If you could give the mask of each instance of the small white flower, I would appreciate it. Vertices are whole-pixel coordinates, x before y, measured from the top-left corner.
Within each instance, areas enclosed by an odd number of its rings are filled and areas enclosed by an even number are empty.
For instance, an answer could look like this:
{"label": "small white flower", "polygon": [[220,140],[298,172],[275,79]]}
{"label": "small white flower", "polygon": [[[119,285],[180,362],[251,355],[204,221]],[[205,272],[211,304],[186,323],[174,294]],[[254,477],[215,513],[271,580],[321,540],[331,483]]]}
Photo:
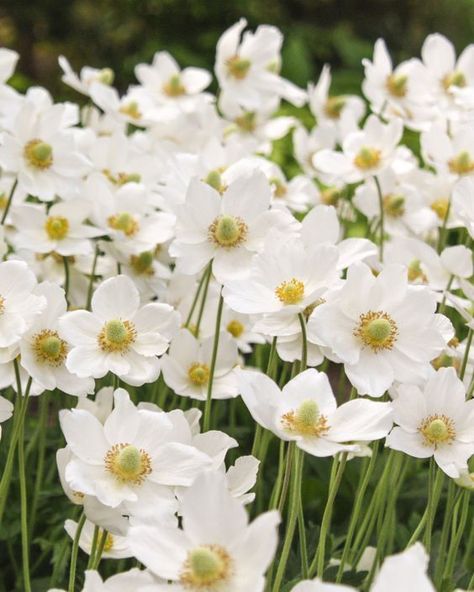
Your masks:
{"label": "small white flower", "polygon": [[393,429],[387,439],[387,446],[406,453],[417,458],[428,458],[433,456],[439,467],[450,477],[458,478],[463,470],[467,470],[467,461],[474,452],[474,400],[466,401],[464,384],[457,378],[454,368],[441,368],[428,381],[423,390],[413,385],[400,385],[397,390],[397,396],[393,403],[394,409],[394,418],[398,426]]}

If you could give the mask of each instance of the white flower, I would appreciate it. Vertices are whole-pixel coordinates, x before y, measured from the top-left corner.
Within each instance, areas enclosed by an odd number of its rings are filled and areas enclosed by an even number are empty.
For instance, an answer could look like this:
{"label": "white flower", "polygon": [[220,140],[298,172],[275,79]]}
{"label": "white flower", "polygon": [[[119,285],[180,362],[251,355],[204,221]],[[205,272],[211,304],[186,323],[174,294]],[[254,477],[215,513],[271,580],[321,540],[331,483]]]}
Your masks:
{"label": "white flower", "polygon": [[385,437],[392,426],[392,412],[390,403],[380,403],[362,399],[355,399],[338,407],[326,374],[309,368],[291,380],[280,390],[275,382],[264,374],[253,371],[239,371],[239,391],[254,420],[283,440],[295,441],[297,446],[311,455],[321,457],[330,456],[343,451],[359,451],[359,446],[353,441],[368,442]]}
{"label": "white flower", "polygon": [[18,231],[13,240],[18,249],[29,249],[36,253],[46,253],[55,252],[62,256],[85,255],[93,251],[90,239],[100,236],[104,232],[99,229],[89,225],[84,224],[90,213],[91,208],[87,202],[80,200],[73,200],[65,202],[59,202],[53,205],[46,214],[44,207],[27,204],[14,207],[11,219]]}
{"label": "white flower", "polygon": [[467,470],[467,461],[474,452],[474,400],[466,401],[464,384],[457,378],[454,368],[440,368],[428,381],[423,390],[416,386],[405,384],[397,387],[397,396],[393,402],[394,410],[394,418],[399,427],[395,427],[387,439],[387,446],[406,453],[417,458],[433,457],[440,468],[451,477],[458,478],[463,470]]}
{"label": "white flower", "polygon": [[349,183],[358,182],[368,177],[377,175],[391,164],[398,167],[399,172],[406,171],[411,168],[408,162],[397,160],[396,147],[402,136],[403,126],[401,120],[395,119],[387,124],[382,123],[379,118],[374,115],[370,115],[362,130],[352,132],[345,138],[342,144],[342,153],[326,149],[317,152],[313,159],[313,163],[316,169],[335,178],[340,178]]}
{"label": "white flower", "polygon": [[474,174],[474,124],[464,125],[450,136],[440,125],[433,125],[429,130],[422,133],[420,138],[423,158],[441,174],[448,177],[452,176],[454,179],[466,176],[470,176]]}
{"label": "white flower", "polygon": [[78,150],[73,133],[66,128],[65,121],[70,125],[66,110],[60,105],[52,105],[39,111],[33,100],[24,100],[9,132],[4,133],[2,145],[0,147],[0,163],[5,170],[18,176],[18,188],[45,201],[52,201],[56,195],[73,194],[77,192],[78,182],[89,169],[89,162]]}
{"label": "white flower", "polygon": [[[97,571],[89,570],[85,571],[85,579],[83,592],[151,592],[158,581],[148,572],[134,568],[128,571],[114,575],[103,581],[101,576]],[[53,589],[48,592],[56,592]]]}
{"label": "white flower", "polygon": [[269,512],[262,514],[250,524],[245,510],[239,501],[235,500],[228,492],[223,475],[210,472],[200,476],[184,495],[181,506],[183,529],[149,526],[135,526],[130,529],[130,543],[136,558],[155,574],[172,582],[172,589],[176,592],[199,592],[206,589],[229,590],[236,592],[263,592],[265,583],[264,574],[276,552],[279,517],[277,512]]}
{"label": "white flower", "polygon": [[117,389],[114,394],[115,408],[103,425],[90,413],[84,410],[64,410],[60,412],[61,427],[69,447],[74,455],[67,465],[65,471],[65,480],[73,490],[96,497],[104,505],[116,507],[123,502],[135,502],[141,500],[152,504],[150,497],[160,499],[162,486],[189,486],[200,471],[211,465],[210,458],[192,446],[185,445],[171,438],[172,424],[166,414],[136,408],[130,400],[128,393],[122,389]]}
{"label": "white flower", "polygon": [[[176,394],[206,401],[214,337],[212,336],[200,342],[186,329],[182,329],[172,341],[169,351],[162,359],[162,369],[165,382]],[[217,399],[233,398],[237,396],[237,381],[235,371],[238,361],[237,349],[236,344],[227,332],[222,332],[219,339],[219,346],[213,383],[212,396]]]}
{"label": "white flower", "polygon": [[98,69],[87,66],[83,67],[78,76],[73,70],[67,58],[61,55],[58,59],[59,64],[63,72],[62,81],[70,87],[84,95],[88,96],[92,85],[96,84],[103,85],[108,85],[112,84],[114,77],[113,71],[109,68]]}
{"label": "white flower", "polygon": [[446,344],[439,315],[435,315],[436,299],[434,294],[422,286],[408,286],[407,269],[395,264],[386,266],[378,276],[374,277],[369,267],[362,263],[357,263],[349,268],[346,281],[342,287],[326,296],[326,302],[316,307],[308,322],[308,334],[312,341],[330,348],[337,360],[344,363],[346,375],[359,393],[380,396],[390,387],[395,379],[399,381],[418,382],[427,376],[430,367],[429,362],[438,355]]}
{"label": "white flower", "polygon": [[139,385],[156,380],[159,373],[159,361],[157,357],[163,354],[178,326],[179,316],[168,304],[152,303],[140,307],[138,290],[128,277],[121,275],[105,281],[95,292],[92,299],[92,312],[81,310],[66,313],[59,321],[59,328],[64,337],[73,347],[67,357],[66,365],[69,370],[81,377],[89,377],[100,378],[110,371],[129,384]]}
{"label": "white flower", "polygon": [[103,424],[112,411],[113,405],[113,387],[102,387],[95,395],[93,400],[87,397],[83,397],[79,398],[76,407],[78,409],[82,409],[90,412]]}
{"label": "white flower", "polygon": [[270,186],[264,175],[258,170],[238,178],[228,186],[222,197],[216,189],[201,181],[194,180],[190,183],[185,204],[179,207],[176,231],[176,238],[170,247],[170,254],[175,257],[178,271],[188,274],[198,273],[209,261],[213,260],[213,273],[221,283],[232,277],[241,277],[248,273],[251,260],[255,253],[261,250],[265,236],[271,227],[277,227],[289,230],[294,222],[293,218],[285,211],[278,209],[269,210],[271,195]]}
{"label": "white flower", "polygon": [[301,107],[306,101],[306,93],[288,81],[278,75],[280,64],[280,54],[283,37],[280,31],[272,26],[264,25],[258,27],[254,34],[247,31],[240,40],[241,35],[247,24],[246,19],[241,19],[221,35],[217,44],[216,55],[215,72],[222,92],[219,101],[224,111],[234,104],[240,105],[250,110],[259,108],[261,102],[276,96],[283,98]]}
{"label": "white flower", "polygon": [[51,390],[57,389],[72,395],[83,396],[94,391],[94,380],[88,376],[80,378],[68,370],[65,363],[70,347],[62,332],[58,327],[58,321],[60,316],[66,313],[67,307],[64,290],[55,283],[45,282],[35,288],[35,294],[45,298],[47,305],[42,314],[35,318],[30,328],[22,337],[20,344],[21,364],[32,378],[36,380],[44,389]]}
{"label": "white flower", "polygon": [[36,283],[36,278],[25,263],[20,261],[8,261],[0,263],[0,349],[15,345],[32,324],[36,316],[42,312],[47,304],[45,298],[34,294]]}
{"label": "white flower", "polygon": [[309,310],[320,298],[328,288],[334,285],[338,278],[337,262],[338,258],[338,249],[332,245],[322,244],[306,248],[301,240],[291,240],[276,232],[266,244],[263,252],[254,258],[247,278],[226,282],[223,293],[226,304],[232,309],[240,313],[264,315],[262,319],[257,322],[253,329],[271,335],[291,335],[300,331],[298,314]]}

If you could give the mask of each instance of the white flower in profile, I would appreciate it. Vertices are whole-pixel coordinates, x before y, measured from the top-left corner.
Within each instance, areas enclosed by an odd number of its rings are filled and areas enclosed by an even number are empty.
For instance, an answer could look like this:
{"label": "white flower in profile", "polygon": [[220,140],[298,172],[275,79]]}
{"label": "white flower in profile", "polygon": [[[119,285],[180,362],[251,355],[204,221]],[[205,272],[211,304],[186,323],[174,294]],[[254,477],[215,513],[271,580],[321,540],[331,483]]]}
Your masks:
{"label": "white flower in profile", "polygon": [[241,39],[241,35],[247,24],[246,19],[241,19],[222,34],[217,44],[216,53],[215,71],[221,90],[219,101],[225,111],[229,109],[228,105],[240,105],[250,110],[259,108],[262,102],[276,96],[285,99],[298,106],[302,106],[306,101],[306,93],[288,81],[279,76],[281,58],[280,54],[283,38],[281,33],[276,27],[265,25],[259,26],[254,33],[247,31]]}
{"label": "white flower in profile", "polygon": [[243,504],[251,503],[255,498],[256,493],[249,493],[249,490],[253,488],[256,483],[260,461],[252,455],[238,457],[233,466],[230,466],[226,473],[226,479],[228,488],[232,496],[237,499]]}
{"label": "white flower in profile", "polygon": [[[12,416],[14,408],[13,404],[7,399],[1,396],[0,397],[0,424],[9,419]],[[2,434],[1,425],[0,426],[0,439]]]}
{"label": "white flower in profile", "polygon": [[94,380],[89,377],[79,377],[68,370],[65,363],[70,347],[58,326],[58,319],[68,311],[64,291],[59,285],[49,282],[44,282],[35,288],[35,294],[46,299],[47,305],[43,312],[35,318],[30,328],[22,337],[20,344],[20,363],[34,380],[48,390],[58,389],[71,395],[83,396],[94,392]]}
{"label": "white flower in profile", "polygon": [[355,131],[347,135],[342,144],[342,153],[326,149],[317,152],[313,159],[313,163],[316,169],[335,178],[340,178],[349,183],[355,183],[368,177],[378,175],[390,165],[397,167],[397,172],[405,172],[412,168],[411,163],[402,159],[397,156],[396,148],[402,136],[403,126],[400,119],[394,119],[385,125],[376,115],[370,115],[364,125],[363,130]]}
{"label": "white flower in profile", "polygon": [[89,216],[92,207],[84,200],[73,200],[64,202],[55,203],[46,213],[44,207],[30,204],[19,205],[13,208],[11,219],[18,231],[13,240],[18,249],[29,249],[36,253],[48,253],[55,252],[62,256],[81,255],[87,255],[93,251],[90,239],[102,235],[104,231],[84,223]]}
{"label": "white flower in profile", "polygon": [[434,167],[439,174],[446,176],[452,175],[454,179],[458,178],[467,177],[474,175],[474,125],[472,122],[461,127],[457,131],[450,135],[441,125],[433,125],[428,131],[422,132],[420,139],[421,143],[422,155],[426,162]]}
{"label": "white flower in profile", "polygon": [[98,390],[93,399],[86,397],[79,398],[76,407],[78,409],[82,409],[90,412],[103,424],[112,411],[113,407],[113,387],[103,387]]}
{"label": "white flower in profile", "polygon": [[[405,592],[436,592],[427,574],[429,557],[421,543],[416,543],[403,552],[390,556],[385,559],[370,588],[370,592],[397,592],[401,589]],[[291,592],[356,592],[355,588],[349,586],[326,583],[318,579],[310,581],[306,580],[301,582],[291,589]]]}
{"label": "white flower in profile", "polygon": [[315,168],[313,162],[314,157],[318,151],[325,149],[333,150],[336,146],[337,133],[335,127],[330,124],[315,125],[310,132],[303,125],[298,125],[295,129],[292,136],[294,152],[294,156],[303,171],[308,175],[315,176],[319,174]]}
{"label": "white flower in profile", "polygon": [[150,496],[160,499],[163,486],[189,486],[201,471],[210,467],[211,461],[209,457],[192,446],[186,445],[172,438],[172,424],[165,413],[158,413],[135,407],[124,389],[117,389],[114,394],[115,407],[103,426],[92,413],[79,409],[60,411],[60,424],[67,443],[73,454],[65,469],[65,480],[72,489],[86,495],[95,496],[104,505],[115,507],[124,502],[150,501]]}
{"label": "white flower in profile", "polygon": [[140,296],[132,281],[127,276],[119,275],[104,282],[97,288],[92,298],[92,312],[81,310],[68,312],[59,319],[59,330],[71,347],[66,360],[66,366],[69,371],[81,377],[90,377],[99,378],[110,372],[114,373],[128,384],[139,385],[153,381],[159,376],[159,361],[157,357],[162,355],[166,350],[172,337],[177,330],[179,322],[179,315],[170,305],[158,303],[150,303],[140,307]]}
{"label": "white flower in profile", "polygon": [[467,461],[474,453],[474,400],[466,401],[466,392],[462,381],[457,377],[454,368],[440,368],[427,382],[423,389],[413,385],[398,385],[396,398],[393,402],[395,423],[399,425],[393,429],[387,439],[386,445],[416,458],[427,458],[432,457],[441,469],[452,478],[458,478],[463,470],[467,470]]}
{"label": "white flower in profile", "polygon": [[109,68],[105,68],[99,69],[87,66],[82,67],[78,76],[74,71],[66,57],[61,55],[58,59],[59,65],[63,72],[62,78],[61,79],[64,83],[83,95],[89,96],[91,86],[95,84],[104,85],[108,86],[112,84],[114,79],[114,72]]}
{"label": "white flower in profile", "polygon": [[212,80],[210,73],[206,69],[192,67],[188,67],[181,70],[175,59],[166,51],[155,52],[152,64],[138,64],[135,68],[135,74],[141,85],[141,89],[156,105],[175,105],[182,109],[192,110],[195,104],[195,97],[199,95],[208,87]]}
{"label": "white flower in profile", "polygon": [[208,471],[200,476],[184,494],[181,506],[183,529],[153,526],[131,526],[129,534],[130,544],[136,558],[152,572],[163,579],[171,581],[171,589],[175,592],[201,592],[205,590],[231,590],[235,592],[263,592],[265,583],[264,574],[273,558],[277,545],[277,529],[280,519],[277,511],[263,513],[249,525],[247,513],[241,503],[232,497],[227,488],[224,475]]}
{"label": "white flower in profile", "polygon": [[189,185],[185,204],[179,207],[176,229],[176,237],[169,249],[171,255],[176,258],[176,265],[179,272],[190,274],[199,272],[209,261],[213,261],[213,271],[215,276],[221,283],[230,278],[247,275],[253,255],[262,249],[264,240],[270,228],[275,227],[290,231],[295,222],[287,210],[279,209],[269,209],[271,198],[271,188],[264,174],[256,170],[239,177],[229,184],[222,197],[218,191],[206,183],[195,179]]}
{"label": "white flower in profile", "polygon": [[311,111],[317,120],[318,127],[321,125],[331,125],[336,127],[337,131],[337,136],[341,141],[346,136],[348,132],[353,131],[358,128],[358,123],[364,115],[366,109],[364,101],[361,97],[354,95],[342,95],[330,96],[329,91],[331,83],[331,73],[329,64],[325,64],[322,70],[318,81],[315,85],[310,83],[308,89],[309,106]]}
{"label": "white flower in profile", "polygon": [[[106,559],[109,558],[118,559],[132,557],[133,555],[131,551],[126,537],[107,532],[102,557]],[[88,555],[90,555],[93,544],[95,525],[87,519],[83,526],[79,539],[79,547]],[[65,522],[64,528],[71,539],[74,540],[77,531],[78,523],[68,518]],[[102,536],[102,531],[99,531],[99,536]]]}
{"label": "white flower in profile", "polygon": [[291,335],[300,331],[300,324],[298,314],[306,312],[319,301],[324,292],[338,281],[339,273],[337,268],[338,252],[337,247],[325,243],[306,248],[302,241],[297,239],[289,239],[276,232],[267,242],[263,251],[254,258],[247,278],[226,281],[223,293],[226,304],[238,313],[264,315],[255,323],[254,330],[273,336]]}
{"label": "white flower in profile", "polygon": [[[188,329],[182,329],[172,340],[168,353],[164,355],[161,361],[163,376],[166,383],[176,394],[199,400],[206,400],[209,381],[214,335],[201,341],[194,337]],[[228,332],[223,331],[220,336],[212,392],[213,398],[218,399],[232,398],[237,396],[237,381],[235,370],[238,363],[238,356],[237,345]]]}
{"label": "white flower in profile", "polygon": [[80,152],[76,145],[74,135],[65,125],[65,120],[70,124],[70,119],[65,117],[66,107],[52,104],[39,110],[33,98],[24,100],[11,126],[11,131],[4,132],[0,153],[0,164],[4,170],[17,175],[19,189],[24,191],[44,201],[51,201],[58,195],[74,193],[77,189],[79,180],[88,172],[90,165],[87,159]]}
{"label": "white flower in profile", "polygon": [[263,373],[252,371],[239,371],[239,391],[254,420],[282,440],[295,441],[298,447],[310,454],[319,457],[331,456],[339,452],[347,451],[356,452],[360,449],[356,442],[369,442],[385,437],[393,426],[391,404],[375,402],[364,399],[355,399],[337,407],[337,403],[331,388],[327,375],[314,369],[307,369],[291,380],[280,390],[276,383]]}
{"label": "white flower in profile", "polygon": [[452,206],[456,215],[465,225],[470,235],[474,238],[474,179],[466,178],[457,183],[454,188],[452,198]]}
{"label": "white flower in profile", "polygon": [[45,298],[34,293],[37,283],[33,273],[23,261],[7,261],[0,263],[0,348],[5,348],[15,345],[32,324],[37,315],[41,314],[47,304]]}
{"label": "white flower in profile", "polygon": [[328,347],[337,360],[343,362],[346,374],[359,393],[379,397],[391,386],[394,380],[417,383],[427,377],[430,370],[430,361],[440,354],[447,342],[444,336],[446,318],[436,314],[436,295],[423,286],[408,285],[407,268],[398,264],[387,265],[376,278],[369,267],[363,263],[354,263],[348,270],[347,279],[341,288],[327,294],[326,302],[315,308],[308,322],[308,334],[313,342]]}

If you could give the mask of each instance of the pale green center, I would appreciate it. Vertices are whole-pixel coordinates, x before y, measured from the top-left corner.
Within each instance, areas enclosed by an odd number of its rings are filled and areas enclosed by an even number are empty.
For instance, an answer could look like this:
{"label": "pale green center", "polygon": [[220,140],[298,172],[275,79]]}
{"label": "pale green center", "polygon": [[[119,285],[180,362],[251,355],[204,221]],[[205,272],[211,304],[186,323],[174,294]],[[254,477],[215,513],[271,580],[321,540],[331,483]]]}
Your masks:
{"label": "pale green center", "polygon": [[51,145],[39,139],[34,139],[27,143],[24,149],[24,156],[27,162],[33,167],[42,170],[48,169],[53,164],[53,150]]}
{"label": "pale green center", "polygon": [[209,228],[209,236],[210,240],[220,247],[229,248],[235,247],[242,243],[246,238],[247,234],[247,226],[240,218],[229,215],[222,215],[214,220],[214,221]]}

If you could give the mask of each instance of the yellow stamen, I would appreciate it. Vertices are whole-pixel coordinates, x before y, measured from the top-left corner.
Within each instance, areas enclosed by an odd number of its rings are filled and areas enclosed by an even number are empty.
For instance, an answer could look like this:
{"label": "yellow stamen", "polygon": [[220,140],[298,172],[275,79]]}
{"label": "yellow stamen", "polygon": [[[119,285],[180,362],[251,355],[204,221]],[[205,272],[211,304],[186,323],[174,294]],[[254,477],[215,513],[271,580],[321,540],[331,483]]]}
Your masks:
{"label": "yellow stamen", "polygon": [[57,367],[62,365],[67,355],[69,349],[67,343],[59,337],[57,331],[45,329],[33,336],[32,345],[36,357],[36,361],[53,367]]}
{"label": "yellow stamen", "polygon": [[129,349],[131,344],[135,342],[137,334],[134,324],[130,321],[117,319],[106,322],[98,336],[98,343],[102,351],[110,353],[115,352],[125,354]]}
{"label": "yellow stamen", "polygon": [[381,152],[380,150],[368,147],[362,147],[354,159],[354,163],[360,170],[366,171],[377,167],[380,162],[381,158]]}
{"label": "yellow stamen", "polygon": [[34,139],[28,142],[24,148],[24,157],[29,165],[40,170],[45,170],[51,167],[53,160],[53,151],[52,146],[39,139]]}
{"label": "yellow stamen", "polygon": [[209,368],[206,364],[194,363],[188,370],[188,376],[190,380],[193,384],[197,386],[201,386],[207,384],[209,377],[210,372]]}
{"label": "yellow stamen", "polygon": [[189,552],[180,575],[180,582],[184,588],[196,591],[207,592],[217,592],[224,591],[222,587],[228,580],[232,573],[232,559],[223,547],[215,545],[204,545],[194,548]]}
{"label": "yellow stamen", "polygon": [[418,431],[423,435],[423,444],[426,446],[434,446],[436,448],[441,444],[449,444],[454,440],[456,435],[454,423],[452,419],[442,414],[435,414],[427,417],[423,420],[418,429]]}
{"label": "yellow stamen", "polygon": [[300,281],[295,278],[290,279],[292,280],[282,282],[275,290],[275,294],[282,303],[286,305],[292,305],[300,303],[304,297],[304,283]]}
{"label": "yellow stamen", "polygon": [[48,236],[51,240],[63,240],[67,235],[69,231],[69,221],[65,218],[61,216],[49,216],[46,220],[44,227],[46,232]]}
{"label": "yellow stamen", "polygon": [[209,240],[220,247],[227,248],[233,248],[238,246],[246,240],[248,229],[246,224],[241,218],[228,215],[223,215],[215,219],[209,227],[208,232]]}
{"label": "yellow stamen", "polygon": [[386,313],[382,311],[370,311],[367,313],[360,315],[360,322],[353,332],[354,336],[360,338],[363,344],[371,348],[374,353],[378,353],[382,350],[391,350],[397,339],[398,333],[398,329],[394,320]]}
{"label": "yellow stamen", "polygon": [[118,482],[136,485],[141,485],[152,471],[151,464],[151,459],[149,455],[145,450],[136,448],[136,447],[127,443],[120,443],[113,446],[107,452],[104,460],[106,470],[112,473]]}

